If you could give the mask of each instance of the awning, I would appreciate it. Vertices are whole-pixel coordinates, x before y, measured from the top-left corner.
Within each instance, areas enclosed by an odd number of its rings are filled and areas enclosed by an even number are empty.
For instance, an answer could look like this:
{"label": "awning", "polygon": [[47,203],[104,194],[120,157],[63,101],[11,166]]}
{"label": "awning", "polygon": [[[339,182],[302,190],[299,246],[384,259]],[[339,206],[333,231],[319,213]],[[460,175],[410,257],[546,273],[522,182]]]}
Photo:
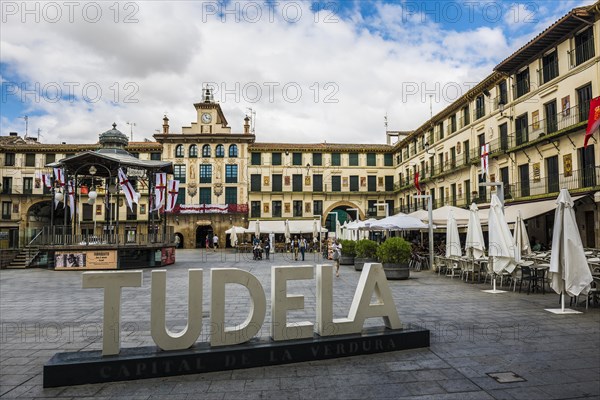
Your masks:
{"label": "awning", "polygon": [[[556,199],[552,199],[548,200],[536,201],[525,203],[507,205],[504,210],[507,223],[516,223],[518,211],[521,211],[522,218],[526,220],[546,213],[555,210],[557,206]],[[583,195],[571,197],[574,202],[583,197]]]}
{"label": "awning", "polygon": [[[465,226],[468,224],[470,211],[465,209],[452,206],[443,206],[432,211],[433,220],[433,224],[437,226],[446,226],[450,211],[452,211],[458,226]],[[429,216],[427,210],[418,210],[407,215],[414,217],[428,224]],[[479,216],[483,223],[487,223],[487,211],[485,214]]]}
{"label": "awning", "polygon": [[[291,234],[312,234],[313,230],[313,221],[311,218],[306,220],[288,220],[289,224],[289,229]],[[270,233],[278,233],[283,234],[285,231],[285,220],[259,220],[261,233],[267,234]],[[244,231],[247,233],[255,233],[254,225],[256,220],[249,221],[249,228]],[[328,232],[326,228],[322,227],[322,233]]]}

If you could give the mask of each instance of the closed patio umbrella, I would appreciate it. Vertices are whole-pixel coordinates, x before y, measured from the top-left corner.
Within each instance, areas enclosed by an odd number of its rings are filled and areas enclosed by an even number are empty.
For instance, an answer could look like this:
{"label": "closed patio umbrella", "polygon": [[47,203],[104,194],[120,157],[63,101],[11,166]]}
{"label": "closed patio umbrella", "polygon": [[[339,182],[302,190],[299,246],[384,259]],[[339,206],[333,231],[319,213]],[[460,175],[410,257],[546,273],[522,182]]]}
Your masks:
{"label": "closed patio umbrella", "polygon": [[236,233],[236,228],[234,225],[231,229],[230,238],[230,242],[232,247],[236,247],[238,242],[237,231]]}
{"label": "closed patio umbrella", "polygon": [[[493,267],[493,272],[498,275],[505,271],[511,274],[516,266],[515,256],[516,246],[502,210],[502,206],[496,194],[493,194],[491,200],[488,219],[489,239],[489,255],[491,259]],[[496,290],[496,280],[494,279],[493,284],[494,286],[492,290],[487,290],[484,292],[493,293],[502,293],[505,291]]]}
{"label": "closed patio umbrella", "polygon": [[256,220],[255,225],[255,234],[256,238],[260,238],[260,224],[259,220]]}
{"label": "closed patio umbrella", "polygon": [[462,253],[459,236],[457,223],[454,215],[453,211],[450,211],[448,217],[446,235],[446,257],[461,257]]}
{"label": "closed patio umbrella", "polygon": [[468,255],[472,255],[473,258],[482,258],[485,254],[485,246],[484,239],[479,216],[478,208],[476,204],[472,203],[470,207],[470,214],[467,228],[467,232],[465,249]]}
{"label": "closed patio umbrella", "polygon": [[290,243],[291,239],[291,235],[289,226],[289,222],[287,219],[285,222],[284,234],[286,243]]}
{"label": "closed patio umbrella", "polygon": [[313,230],[312,235],[313,233],[313,240],[315,243],[319,240],[317,238],[318,236],[318,232],[317,219],[313,220]]}
{"label": "closed patio umbrella", "polygon": [[575,296],[588,293],[590,285],[593,280],[584,251],[573,207],[573,202],[567,189],[561,189],[557,202],[553,231],[552,248],[549,271],[551,276],[551,286],[553,290],[561,295],[561,309],[548,309],[546,310],[557,314],[571,314],[580,312],[564,308],[564,294]]}
{"label": "closed patio umbrella", "polygon": [[531,253],[531,248],[525,224],[521,216],[521,212],[519,210],[515,227],[514,234],[516,246],[516,261],[519,262],[521,261],[521,256],[526,255]]}

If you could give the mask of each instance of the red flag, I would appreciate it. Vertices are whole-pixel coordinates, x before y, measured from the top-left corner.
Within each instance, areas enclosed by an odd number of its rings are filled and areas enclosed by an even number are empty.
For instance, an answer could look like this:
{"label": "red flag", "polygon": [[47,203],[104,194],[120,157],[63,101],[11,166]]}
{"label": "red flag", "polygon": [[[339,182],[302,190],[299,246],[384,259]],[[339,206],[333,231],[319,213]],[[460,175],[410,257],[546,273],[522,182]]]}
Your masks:
{"label": "red flag", "polygon": [[584,148],[586,148],[589,140],[592,136],[595,130],[597,130],[600,126],[600,97],[596,97],[590,101],[590,106],[588,119],[588,123],[585,136],[584,143]]}
{"label": "red flag", "polygon": [[419,172],[417,171],[414,176],[414,185],[418,192],[418,194],[421,194],[421,191],[419,183]]}

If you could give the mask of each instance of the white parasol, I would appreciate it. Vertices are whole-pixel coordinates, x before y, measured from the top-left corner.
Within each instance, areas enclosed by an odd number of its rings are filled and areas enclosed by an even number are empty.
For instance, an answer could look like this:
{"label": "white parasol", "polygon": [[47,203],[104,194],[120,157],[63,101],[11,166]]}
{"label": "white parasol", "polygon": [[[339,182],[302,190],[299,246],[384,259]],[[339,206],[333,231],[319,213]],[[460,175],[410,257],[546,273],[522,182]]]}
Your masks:
{"label": "white parasol", "polygon": [[[494,274],[501,274],[504,270],[511,274],[516,267],[515,253],[517,249],[512,235],[507,224],[502,208],[502,206],[496,194],[493,194],[491,200],[488,219],[489,239],[489,255],[491,258]],[[504,291],[496,290],[496,282],[495,278],[493,282],[494,286],[493,289],[484,291],[490,293],[504,293]]]}
{"label": "white parasol", "polygon": [[478,208],[476,204],[472,203],[470,207],[470,214],[467,228],[467,232],[465,249],[468,254],[472,255],[473,258],[482,258],[485,254],[485,246],[484,239],[479,216]]}
{"label": "white parasol", "polygon": [[405,230],[426,229],[428,226],[418,219],[401,213],[395,215],[391,216],[378,220],[369,223],[368,230]]}
{"label": "white parasol", "polygon": [[234,225],[231,229],[230,238],[230,242],[232,247],[236,247],[238,242],[237,231],[236,233],[236,228]]}
{"label": "white parasol", "polygon": [[447,223],[446,238],[446,257],[462,257],[462,252],[456,219],[455,220],[453,211],[450,211],[448,217]]}
{"label": "white parasol", "polygon": [[546,310],[557,314],[571,314],[580,312],[564,308],[564,294],[575,296],[588,293],[590,285],[593,280],[584,251],[573,207],[573,202],[567,189],[562,189],[556,202],[558,206],[555,212],[555,217],[553,229],[552,250],[549,270],[551,275],[551,286],[553,290],[561,295],[561,309],[548,309]]}
{"label": "white parasol", "polygon": [[291,237],[289,225],[289,222],[286,218],[284,231],[285,241],[286,243],[290,243],[291,239]]}
{"label": "white parasol", "polygon": [[517,218],[515,225],[514,235],[516,246],[516,261],[521,263],[521,256],[526,255],[531,253],[531,248],[525,224],[521,216],[521,212],[519,210]]}

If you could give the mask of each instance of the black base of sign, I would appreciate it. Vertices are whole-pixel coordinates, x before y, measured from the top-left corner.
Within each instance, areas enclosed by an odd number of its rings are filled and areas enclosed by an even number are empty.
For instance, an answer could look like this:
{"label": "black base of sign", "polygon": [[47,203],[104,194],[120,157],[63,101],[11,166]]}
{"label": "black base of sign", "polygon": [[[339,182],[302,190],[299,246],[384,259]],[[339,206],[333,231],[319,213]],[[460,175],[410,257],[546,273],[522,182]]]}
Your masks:
{"label": "black base of sign", "polygon": [[199,343],[187,350],[175,351],[162,351],[154,346],[124,349],[116,356],[102,356],[100,351],[72,352],[55,354],[44,367],[43,380],[43,387],[53,387],[162,377],[292,363],[428,347],[430,344],[430,331],[423,329],[413,329],[391,330],[377,328],[366,330],[361,334],[340,336],[318,337],[309,339],[275,342],[270,339],[254,339],[247,343],[240,345],[211,348],[207,343]]}

